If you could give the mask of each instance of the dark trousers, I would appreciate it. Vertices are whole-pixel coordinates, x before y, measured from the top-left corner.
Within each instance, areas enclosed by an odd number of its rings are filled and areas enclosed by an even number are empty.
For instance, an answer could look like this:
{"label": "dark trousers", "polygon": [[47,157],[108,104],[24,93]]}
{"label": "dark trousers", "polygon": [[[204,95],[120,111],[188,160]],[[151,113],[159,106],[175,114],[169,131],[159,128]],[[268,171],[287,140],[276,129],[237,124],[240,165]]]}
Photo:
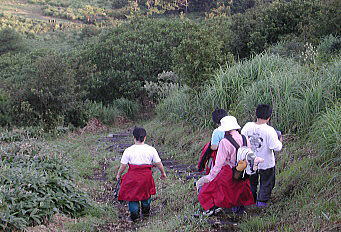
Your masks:
{"label": "dark trousers", "polygon": [[[251,190],[255,201],[267,202],[270,198],[273,187],[274,189],[275,183],[275,167],[263,170],[258,170],[257,173],[250,176],[250,180]],[[258,183],[260,183],[259,189],[259,193],[257,190],[258,190]]]}
{"label": "dark trousers", "polygon": [[130,212],[130,216],[133,221],[140,217],[140,203],[141,201],[142,211],[142,215],[145,217],[149,216],[150,211],[150,207],[151,199],[150,197],[149,199],[140,201],[132,201],[128,202],[128,207]]}

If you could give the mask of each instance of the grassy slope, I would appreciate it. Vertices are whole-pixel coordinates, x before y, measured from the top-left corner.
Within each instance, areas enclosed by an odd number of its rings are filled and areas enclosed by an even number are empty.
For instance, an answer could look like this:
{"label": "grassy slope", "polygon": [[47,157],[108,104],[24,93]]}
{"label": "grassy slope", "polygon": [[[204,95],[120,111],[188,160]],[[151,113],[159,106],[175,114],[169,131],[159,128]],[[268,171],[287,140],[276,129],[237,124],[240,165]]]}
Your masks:
{"label": "grassy slope", "polygon": [[[285,147],[283,151],[277,154],[277,183],[273,193],[271,206],[267,209],[261,210],[250,208],[247,216],[240,218],[227,214],[219,218],[226,221],[236,220],[240,221],[237,227],[227,224],[213,227],[206,217],[193,218],[192,214],[200,209],[193,186],[194,179],[188,180],[180,176],[173,170],[167,170],[168,178],[165,182],[160,180],[158,170],[154,173],[157,189],[157,195],[153,197],[151,218],[138,223],[134,226],[125,224],[119,216],[125,217],[119,209],[117,204],[111,198],[102,199],[109,191],[104,184],[115,185],[114,178],[119,164],[120,154],[106,150],[109,144],[100,143],[99,139],[106,136],[108,132],[98,133],[99,134],[68,135],[48,141],[48,149],[59,151],[68,162],[75,168],[77,186],[89,194],[93,206],[84,217],[73,220],[67,220],[63,230],[60,224],[58,229],[62,231],[105,231],[106,226],[110,225],[118,231],[136,230],[141,231],[216,231],[220,230],[237,231],[335,231],[340,228],[340,177],[340,169],[337,162],[324,162],[318,152],[310,148],[311,144],[289,136],[285,136]],[[177,160],[185,164],[196,164],[201,147],[209,138],[211,131],[193,131],[185,125],[172,125],[154,120],[141,123],[146,129],[149,135],[147,143],[157,147],[163,160],[168,159]],[[96,179],[96,173],[103,163],[110,165],[106,168],[107,178],[104,182]],[[120,132],[126,128],[111,128],[110,133]],[[30,228],[30,231],[39,231],[40,226],[36,228]]]}
{"label": "grassy slope", "polygon": [[[335,231],[340,228],[340,187],[340,167],[337,162],[324,162],[323,157],[318,151],[312,149],[313,145],[309,142],[286,136],[284,142],[284,149],[280,153],[276,154],[277,164],[277,182],[272,197],[272,204],[268,209],[261,211],[257,211],[251,210],[249,216],[244,218],[238,228],[244,231]],[[207,131],[192,131],[182,125],[163,125],[159,122],[155,121],[147,124],[146,127],[149,130],[170,149],[171,154],[180,154],[179,158],[185,162],[193,163],[197,161],[198,155],[201,146],[209,139]],[[168,128],[173,128],[170,132]]]}

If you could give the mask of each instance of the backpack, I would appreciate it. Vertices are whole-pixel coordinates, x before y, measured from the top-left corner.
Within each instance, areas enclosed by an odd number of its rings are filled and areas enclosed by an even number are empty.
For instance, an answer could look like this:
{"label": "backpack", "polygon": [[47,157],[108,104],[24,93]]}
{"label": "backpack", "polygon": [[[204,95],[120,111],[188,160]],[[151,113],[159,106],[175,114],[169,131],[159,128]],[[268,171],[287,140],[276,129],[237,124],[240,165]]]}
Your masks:
{"label": "backpack", "polygon": [[247,162],[247,166],[244,171],[239,172],[241,171],[236,170],[236,167],[233,168],[233,177],[236,179],[242,179],[242,180],[246,179],[251,175],[255,173],[254,168],[254,161],[256,157],[256,156],[251,149],[247,145],[247,141],[245,136],[241,134],[243,142],[242,146],[241,146],[233,139],[232,135],[227,132],[225,133],[225,137],[236,149],[236,166],[240,160],[246,160]]}
{"label": "backpack", "polygon": [[209,143],[205,144],[201,151],[201,154],[198,163],[198,171],[201,172],[205,170],[206,170],[206,175],[208,175],[210,171],[211,167],[213,167],[214,166],[217,152],[216,150],[213,150],[209,147],[211,146],[211,142],[207,142]]}

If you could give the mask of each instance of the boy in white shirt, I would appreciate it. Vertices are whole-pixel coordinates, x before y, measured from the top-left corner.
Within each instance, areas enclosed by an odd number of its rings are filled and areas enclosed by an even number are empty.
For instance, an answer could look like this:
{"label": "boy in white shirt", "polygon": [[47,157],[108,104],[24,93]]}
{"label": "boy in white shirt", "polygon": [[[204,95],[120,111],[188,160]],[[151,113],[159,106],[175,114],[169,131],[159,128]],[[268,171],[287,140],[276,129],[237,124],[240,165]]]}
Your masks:
{"label": "boy in white shirt", "polygon": [[[166,179],[166,174],[162,162],[155,148],[146,144],[145,145],[146,133],[145,129],[136,127],[133,132],[134,140],[135,144],[129,147],[125,150],[121,159],[121,164],[116,177],[118,181],[121,179],[121,185],[118,196],[118,200],[128,201],[128,206],[130,213],[130,217],[133,222],[140,217],[140,202],[142,214],[145,217],[149,216],[151,199],[151,195],[157,194],[154,181],[152,174],[152,169],[154,165],[161,171],[161,179]],[[128,172],[121,177],[122,174],[129,165]]]}
{"label": "boy in white shirt", "polygon": [[[274,151],[280,151],[282,148],[282,137],[279,137],[275,129],[267,124],[270,120],[272,112],[271,106],[266,104],[261,104],[257,106],[256,112],[257,122],[249,122],[242,128],[241,133],[248,137],[255,155],[264,159],[264,162],[258,165],[258,170],[256,174],[250,176],[251,191],[252,191],[255,200],[258,207],[266,207],[271,195],[272,190],[275,185],[275,160]],[[259,182],[260,184],[259,193],[257,190]]]}

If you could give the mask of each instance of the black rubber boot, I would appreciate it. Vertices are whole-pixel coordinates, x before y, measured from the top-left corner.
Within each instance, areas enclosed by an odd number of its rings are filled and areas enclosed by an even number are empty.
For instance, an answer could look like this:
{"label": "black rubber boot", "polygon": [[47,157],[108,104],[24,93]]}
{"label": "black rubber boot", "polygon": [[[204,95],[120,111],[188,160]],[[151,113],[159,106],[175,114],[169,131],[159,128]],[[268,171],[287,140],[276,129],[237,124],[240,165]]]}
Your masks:
{"label": "black rubber boot", "polygon": [[150,206],[142,206],[142,209],[141,209],[143,217],[149,217],[150,213]]}
{"label": "black rubber boot", "polygon": [[130,219],[134,222],[140,217],[139,212],[131,212],[130,215]]}

